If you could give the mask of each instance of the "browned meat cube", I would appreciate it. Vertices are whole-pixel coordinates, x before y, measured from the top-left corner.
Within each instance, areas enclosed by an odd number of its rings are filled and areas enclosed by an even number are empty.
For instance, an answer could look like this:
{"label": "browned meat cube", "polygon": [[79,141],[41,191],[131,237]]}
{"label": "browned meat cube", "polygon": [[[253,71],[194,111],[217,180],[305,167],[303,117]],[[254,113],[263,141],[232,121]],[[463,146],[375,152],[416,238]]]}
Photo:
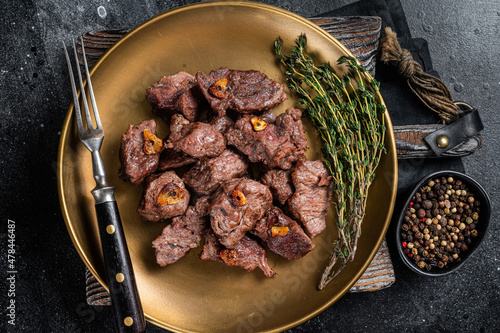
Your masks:
{"label": "browned meat cube", "polygon": [[238,70],[233,70],[223,67],[212,71],[207,75],[201,71],[196,74],[196,80],[211,107],[220,117],[224,116],[227,110],[233,110],[245,114],[270,109],[287,99],[283,85],[270,79],[263,73],[253,70],[244,71]]}
{"label": "browned meat cube", "polygon": [[208,195],[214,192],[223,181],[233,178],[239,178],[245,175],[248,170],[249,164],[246,158],[235,152],[229,149],[225,149],[221,155],[213,158],[204,158],[198,161],[189,171],[184,174],[182,178],[185,184],[197,193],[201,195]]}
{"label": "browned meat cube", "polygon": [[244,236],[235,246],[233,249],[225,249],[219,252],[220,257],[226,265],[239,267],[243,268],[247,271],[253,271],[257,266],[261,269],[266,277],[271,277],[276,274],[273,269],[269,267],[265,253],[265,249],[254,240],[246,236]]}
{"label": "browned meat cube", "polygon": [[205,196],[198,199],[195,205],[187,208],[185,215],[174,217],[171,223],[165,227],[160,235],[152,243],[155,253],[157,263],[161,266],[165,266],[173,263],[177,261],[188,253],[190,249],[194,248],[199,246],[203,235],[208,225],[207,217],[208,213],[209,197]]}
{"label": "browned meat cube", "polygon": [[191,122],[196,121],[200,110],[202,106],[200,101],[204,99],[194,77],[188,73],[181,71],[176,74],[164,77],[147,89],[146,93],[147,99],[153,108],[153,112],[167,122],[170,122],[171,116],[175,113],[180,113]]}
{"label": "browned meat cube", "polygon": [[265,215],[255,226],[251,232],[266,242],[270,250],[289,260],[301,258],[313,249],[314,245],[309,237],[305,233],[298,223],[287,216],[277,207],[272,207],[267,211]]}
{"label": "browned meat cube", "polygon": [[291,108],[286,110],[286,112],[281,114],[276,118],[276,122],[277,130],[280,136],[284,136],[289,137],[291,142],[294,144],[298,151],[301,151],[308,148],[308,144],[305,135],[305,130],[301,119],[302,113],[299,109]]}
{"label": "browned meat cube", "polygon": [[118,174],[120,179],[124,181],[129,181],[138,186],[144,179],[145,177],[157,170],[160,153],[148,154],[144,151],[144,147],[146,140],[144,136],[144,130],[146,129],[153,134],[156,135],[156,122],[153,120],[146,120],[136,125],[129,125],[127,132],[122,135],[119,156],[121,167]]}
{"label": "browned meat cube", "polygon": [[223,262],[219,254],[220,250],[226,249],[220,243],[217,238],[217,237],[211,228],[207,228],[205,232],[205,241],[203,249],[199,256],[200,259],[206,261],[216,261]]}
{"label": "browned meat cube", "polygon": [[200,122],[190,123],[180,115],[176,114],[172,116],[170,128],[171,132],[165,145],[165,148],[171,148],[183,152],[188,155],[196,158],[209,157],[215,157],[221,154],[225,147],[225,141],[223,135],[212,127],[210,124]]}
{"label": "browned meat cube", "polygon": [[147,178],[138,209],[139,215],[145,220],[151,222],[161,222],[173,217],[183,215],[185,212],[189,203],[190,195],[181,179],[172,171],[167,171],[162,173],[152,175]]}
{"label": "browned meat cube", "polygon": [[268,110],[264,111],[258,115],[259,118],[267,123],[270,123],[275,124],[276,122],[276,118],[277,118],[275,114],[272,110]]}
{"label": "browned meat cube", "polygon": [[305,228],[308,235],[312,238],[322,232],[326,227],[326,223],[325,219],[330,207],[330,203],[333,192],[333,187],[332,178],[328,169],[323,161],[311,161],[304,159],[298,161],[292,174],[293,184],[295,188],[295,192],[292,197],[288,200],[288,206],[290,211],[295,218],[301,221]]}
{"label": "browned meat cube", "polygon": [[205,245],[203,245],[203,250],[200,254],[200,259],[207,261],[218,261],[223,262],[221,256],[220,258],[219,252],[226,248],[220,244],[212,228],[207,228],[205,232]]}
{"label": "browned meat cube", "polygon": [[161,152],[158,167],[158,171],[164,171],[170,169],[174,169],[182,166],[187,165],[194,163],[198,161],[198,159],[189,155],[188,155],[181,151],[177,151],[171,148],[166,148]]}
{"label": "browned meat cube", "polygon": [[294,192],[291,175],[291,170],[272,169],[266,172],[262,175],[260,179],[261,183],[265,185],[270,189],[272,194],[275,201],[281,205],[284,206],[287,200],[292,196]]}
{"label": "browned meat cube", "polygon": [[304,149],[307,148],[307,143],[305,138],[304,131],[300,117],[296,120],[291,114],[296,114],[296,109],[289,109],[286,113],[279,115],[276,119],[276,125],[271,123],[267,123],[259,128],[255,120],[260,118],[252,115],[245,115],[235,123],[235,127],[228,130],[225,135],[228,145],[232,145],[242,152],[247,155],[251,162],[260,162],[269,169],[275,168],[286,169],[290,169],[293,163],[299,159],[305,157]]}
{"label": "browned meat cube", "polygon": [[203,252],[199,256],[203,260],[224,262],[226,265],[240,267],[248,271],[252,271],[258,267],[263,271],[266,277],[271,277],[276,274],[272,268],[268,264],[267,259],[265,256],[265,249],[254,240],[246,236],[245,236],[237,243],[233,249],[228,249],[222,246],[218,241],[213,231],[209,230],[206,234]]}
{"label": "browned meat cube", "polygon": [[[228,129],[234,126],[234,122],[230,117],[226,116],[219,117],[215,116],[209,116],[209,122],[216,130],[222,134],[226,133]],[[213,113],[210,114],[213,115]]]}
{"label": "browned meat cube", "polygon": [[228,248],[233,248],[243,237],[247,231],[251,230],[254,226],[264,215],[267,210],[272,204],[272,195],[267,187],[256,181],[244,178],[235,178],[223,182],[211,198],[210,209],[211,225],[221,244]]}

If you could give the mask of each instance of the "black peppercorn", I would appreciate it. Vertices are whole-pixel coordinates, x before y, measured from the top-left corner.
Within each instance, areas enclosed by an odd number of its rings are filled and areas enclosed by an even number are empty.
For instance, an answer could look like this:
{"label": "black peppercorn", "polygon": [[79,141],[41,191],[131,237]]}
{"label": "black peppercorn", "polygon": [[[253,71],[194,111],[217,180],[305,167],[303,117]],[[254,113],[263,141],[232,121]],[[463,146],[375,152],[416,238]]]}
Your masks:
{"label": "black peppercorn", "polygon": [[428,200],[424,200],[426,201],[423,201],[423,208],[427,209],[431,209],[433,205],[432,201]]}
{"label": "black peppercorn", "polygon": [[476,199],[474,195],[463,182],[452,177],[443,177],[429,180],[427,184],[419,189],[412,198],[412,202],[406,210],[403,219],[401,238],[405,241],[406,252],[421,269],[431,270],[434,266],[440,269],[455,261],[460,261],[463,253],[468,250],[469,246],[472,242],[472,238],[478,235],[477,226],[480,216],[480,201]]}

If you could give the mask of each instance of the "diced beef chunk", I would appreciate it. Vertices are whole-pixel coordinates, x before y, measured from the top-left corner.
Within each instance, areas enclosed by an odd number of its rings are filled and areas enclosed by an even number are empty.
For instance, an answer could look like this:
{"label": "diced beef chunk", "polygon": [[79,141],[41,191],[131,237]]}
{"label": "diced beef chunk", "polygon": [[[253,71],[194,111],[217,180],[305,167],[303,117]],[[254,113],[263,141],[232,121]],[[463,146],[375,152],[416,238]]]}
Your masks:
{"label": "diced beef chunk", "polygon": [[277,118],[273,110],[267,110],[265,111],[264,111],[258,115],[259,118],[267,123],[270,123],[275,124],[276,122],[276,118]]}
{"label": "diced beef chunk", "polygon": [[190,195],[181,179],[172,171],[166,171],[162,173],[152,175],[147,178],[140,203],[138,209],[138,213],[145,221],[156,222],[164,221],[170,218],[184,214],[189,204]]}
{"label": "diced beef chunk", "polygon": [[262,218],[267,210],[272,204],[272,195],[267,187],[256,181],[244,178],[235,178],[223,182],[212,197],[210,207],[211,226],[221,243],[228,248],[234,248],[244,235],[248,231],[252,229],[258,220]]}
{"label": "diced beef chunk", "polygon": [[281,205],[284,206],[287,200],[292,196],[294,192],[291,175],[291,170],[272,169],[262,174],[260,179],[261,183],[265,185],[270,189],[272,194],[275,201]]}
{"label": "diced beef chunk", "polygon": [[228,129],[234,126],[234,122],[231,118],[226,115],[226,116],[219,117],[215,116],[216,117],[210,117],[209,120],[210,124],[219,132],[222,134],[226,133]]}
{"label": "diced beef chunk", "polygon": [[198,161],[198,159],[189,155],[185,154],[184,152],[180,151],[170,148],[165,148],[160,154],[160,158],[158,168],[159,171],[164,171],[170,169],[174,169],[182,166],[187,165],[194,163]]}
{"label": "diced beef chunk", "polygon": [[311,161],[304,159],[298,161],[292,174],[293,184],[295,188],[295,192],[292,197],[288,200],[288,206],[290,211],[295,218],[301,221],[310,237],[313,238],[324,230],[326,226],[325,219],[330,207],[330,203],[333,192],[333,187],[332,178],[328,169],[323,161]]}
{"label": "diced beef chunk", "polygon": [[301,258],[313,249],[314,245],[309,237],[305,233],[299,224],[284,214],[282,210],[277,207],[272,207],[267,211],[265,215],[255,226],[251,232],[266,242],[270,250],[289,260]]}
{"label": "diced beef chunk", "polygon": [[207,75],[201,71],[196,74],[196,79],[205,97],[208,101],[212,109],[220,116],[224,116],[227,110],[233,110],[242,113],[251,113],[272,108],[282,102],[287,98],[283,85],[270,79],[263,73],[253,70],[246,71],[234,70],[223,67],[212,71]]}
{"label": "diced beef chunk", "polygon": [[240,267],[248,271],[252,271],[258,267],[263,271],[266,277],[271,277],[276,274],[272,268],[269,265],[265,256],[265,249],[254,240],[246,236],[245,236],[231,249],[227,249],[219,243],[213,231],[209,230],[206,234],[204,247],[200,257],[203,260],[224,262],[226,265]]}
{"label": "diced beef chunk", "polygon": [[244,236],[235,246],[233,249],[225,249],[219,252],[220,257],[226,265],[239,267],[243,268],[247,271],[253,271],[257,266],[261,269],[266,277],[271,277],[276,274],[273,269],[269,267],[265,253],[265,249],[254,240],[246,236]]}
{"label": "diced beef chunk", "polygon": [[248,156],[251,162],[260,162],[269,169],[275,168],[286,169],[290,169],[293,163],[300,158],[305,157],[304,149],[307,148],[307,142],[305,138],[304,131],[300,117],[296,121],[290,113],[295,113],[295,109],[289,109],[286,113],[279,115],[276,119],[276,125],[271,123],[267,124],[264,130],[256,130],[252,122],[253,115],[245,115],[235,122],[235,127],[228,130],[225,135],[228,145],[232,145]]}
{"label": "diced beef chunk", "polygon": [[146,129],[153,134],[156,134],[156,122],[153,120],[146,120],[136,125],[129,125],[127,132],[122,135],[119,156],[121,167],[118,174],[120,179],[124,181],[129,181],[138,186],[144,179],[145,177],[157,170],[160,153],[152,154],[146,154],[144,150],[145,139],[144,134],[144,130]]}
{"label": "diced beef chunk", "polygon": [[171,116],[175,113],[180,113],[191,122],[197,121],[199,111],[201,107],[200,102],[202,95],[194,77],[188,73],[181,71],[176,74],[164,77],[147,89],[146,94],[147,99],[153,108],[151,111],[169,123]]}
{"label": "diced beef chunk", "polygon": [[182,178],[185,184],[197,193],[201,195],[207,195],[212,194],[223,181],[233,178],[239,178],[245,175],[249,166],[247,159],[241,155],[229,149],[225,149],[220,156],[212,158],[204,158],[198,161],[189,171],[184,174]]}
{"label": "diced beef chunk", "polygon": [[291,142],[294,144],[298,151],[300,151],[308,148],[308,144],[305,135],[305,130],[301,119],[302,113],[299,109],[291,108],[286,110],[286,112],[279,115],[276,119],[277,132],[282,136],[289,137]]}
{"label": "diced beef chunk", "polygon": [[221,245],[217,237],[211,228],[207,228],[205,232],[205,241],[203,249],[199,256],[200,259],[206,261],[216,261],[223,262],[219,254],[219,252],[225,248]]}
{"label": "diced beef chunk", "polygon": [[171,223],[165,227],[160,235],[152,243],[155,253],[157,263],[161,266],[165,266],[173,263],[177,261],[188,253],[190,249],[194,248],[199,246],[203,235],[208,225],[207,218],[208,213],[209,197],[205,196],[198,199],[195,205],[187,208],[185,215],[174,217]]}
{"label": "diced beef chunk", "polygon": [[180,115],[176,114],[172,116],[170,128],[171,132],[165,145],[165,148],[172,148],[178,151],[182,151],[186,154],[196,158],[209,157],[214,157],[220,155],[225,148],[225,141],[223,135],[217,131],[209,124],[200,122],[190,123]]}

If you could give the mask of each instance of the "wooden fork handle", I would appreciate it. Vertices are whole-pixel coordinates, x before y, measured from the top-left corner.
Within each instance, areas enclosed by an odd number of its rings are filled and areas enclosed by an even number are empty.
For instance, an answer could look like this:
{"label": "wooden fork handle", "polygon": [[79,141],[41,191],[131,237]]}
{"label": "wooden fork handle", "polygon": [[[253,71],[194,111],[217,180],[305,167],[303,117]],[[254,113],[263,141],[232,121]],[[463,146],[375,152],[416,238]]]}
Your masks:
{"label": "wooden fork handle", "polygon": [[96,204],[95,207],[98,223],[107,279],[116,326],[118,332],[145,332],[145,321],[129,254],[116,201],[109,201]]}

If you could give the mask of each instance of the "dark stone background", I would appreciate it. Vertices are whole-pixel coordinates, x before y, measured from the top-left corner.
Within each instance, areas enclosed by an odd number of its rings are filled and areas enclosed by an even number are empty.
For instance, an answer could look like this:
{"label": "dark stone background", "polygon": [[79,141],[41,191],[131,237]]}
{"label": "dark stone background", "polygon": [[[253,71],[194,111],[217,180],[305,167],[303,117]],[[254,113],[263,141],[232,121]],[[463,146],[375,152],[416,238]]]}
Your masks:
{"label": "dark stone background", "polygon": [[[195,1],[125,0],[121,1],[99,0],[76,1],[40,0],[3,0],[0,18],[1,31],[0,74],[0,147],[1,201],[0,269],[2,277],[0,331],[25,332],[112,332],[113,326],[111,309],[86,306],[84,288],[84,267],[67,234],[58,203],[55,167],[60,129],[71,97],[61,44],[86,31],[132,27],[160,12]],[[500,264],[498,212],[499,194],[499,119],[496,115],[500,101],[497,89],[500,89],[500,45],[499,41],[500,3],[496,0],[467,1],[401,0],[413,37],[422,37],[428,41],[434,67],[449,87],[455,100],[467,101],[479,109],[484,123],[484,148],[464,160],[466,173],[477,179],[490,194],[494,208],[489,232],[477,253],[461,270],[447,277],[430,279],[417,276],[404,267],[393,251],[396,283],[388,289],[370,293],[349,294],[317,317],[295,328],[290,332],[401,332],[500,332]],[[7,219],[15,221],[17,253],[16,312],[16,327],[7,326],[6,308],[7,234]],[[292,0],[263,1],[308,17],[329,11],[354,1]],[[162,332],[159,328],[148,323],[148,332]],[[99,16],[98,6],[105,7],[106,15]]]}

